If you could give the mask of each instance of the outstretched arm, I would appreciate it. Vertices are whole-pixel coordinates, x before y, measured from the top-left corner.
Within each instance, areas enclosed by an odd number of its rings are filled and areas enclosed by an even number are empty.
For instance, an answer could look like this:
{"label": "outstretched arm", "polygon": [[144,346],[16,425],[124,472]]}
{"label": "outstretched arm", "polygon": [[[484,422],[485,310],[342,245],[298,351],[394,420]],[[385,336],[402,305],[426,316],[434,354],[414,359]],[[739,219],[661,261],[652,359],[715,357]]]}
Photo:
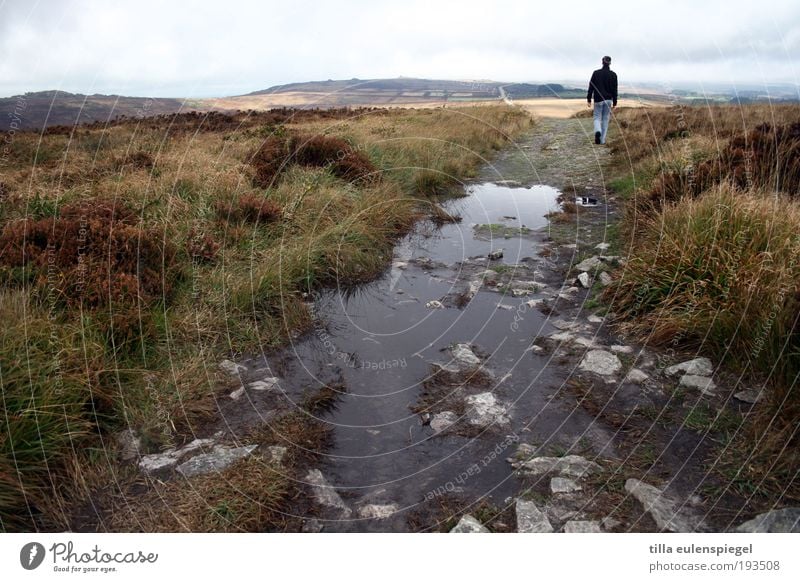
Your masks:
{"label": "outstretched arm", "polygon": [[613,107],[616,107],[617,103],[618,95],[618,81],[616,73],[615,75],[614,73],[612,81],[613,97]]}

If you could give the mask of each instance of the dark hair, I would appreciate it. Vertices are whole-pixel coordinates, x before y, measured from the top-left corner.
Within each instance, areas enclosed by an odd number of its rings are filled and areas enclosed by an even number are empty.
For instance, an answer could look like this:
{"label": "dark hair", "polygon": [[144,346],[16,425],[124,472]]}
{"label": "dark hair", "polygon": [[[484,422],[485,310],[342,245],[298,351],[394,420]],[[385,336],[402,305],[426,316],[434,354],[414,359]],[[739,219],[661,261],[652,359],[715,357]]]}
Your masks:
{"label": "dark hair", "polygon": [[609,56],[604,56],[602,59],[603,64],[605,64],[607,65],[611,63],[611,57]]}

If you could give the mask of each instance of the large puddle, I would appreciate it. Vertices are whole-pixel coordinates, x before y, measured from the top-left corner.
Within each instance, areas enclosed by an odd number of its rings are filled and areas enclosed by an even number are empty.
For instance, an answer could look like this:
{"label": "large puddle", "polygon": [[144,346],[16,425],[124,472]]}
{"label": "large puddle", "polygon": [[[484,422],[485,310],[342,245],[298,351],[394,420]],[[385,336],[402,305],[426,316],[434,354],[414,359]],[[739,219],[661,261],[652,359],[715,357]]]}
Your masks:
{"label": "large puddle", "polygon": [[[558,191],[545,185],[516,189],[488,183],[468,187],[468,196],[445,203],[448,211],[461,217],[463,221],[436,229],[424,224],[395,247],[395,262],[383,277],[354,293],[327,292],[315,298],[315,309],[319,322],[311,332],[289,347],[281,356],[268,356],[271,370],[280,369],[283,390],[292,402],[299,402],[303,394],[336,380],[347,387],[336,409],[319,417],[334,426],[334,442],[320,468],[349,504],[357,508],[365,503],[398,504],[402,510],[389,520],[353,520],[326,523],[326,531],[404,531],[408,512],[432,495],[446,491],[474,502],[486,497],[498,506],[519,491],[506,458],[516,449],[516,441],[545,443],[556,434],[561,438],[580,438],[592,421],[576,410],[562,410],[551,396],[561,388],[561,381],[548,372],[548,356],[536,356],[528,349],[537,335],[554,331],[545,315],[525,304],[537,294],[521,297],[494,290],[479,290],[465,306],[433,309],[425,306],[446,296],[463,281],[459,273],[469,267],[527,264],[526,278],[535,277],[539,243],[529,231],[547,226],[546,214],[557,208]],[[500,428],[492,427],[471,438],[436,433],[411,410],[434,363],[447,363],[452,359],[447,348],[456,343],[472,344],[484,357],[494,379],[486,389],[509,406],[511,423]],[[489,263],[486,254],[503,248],[503,259]]]}

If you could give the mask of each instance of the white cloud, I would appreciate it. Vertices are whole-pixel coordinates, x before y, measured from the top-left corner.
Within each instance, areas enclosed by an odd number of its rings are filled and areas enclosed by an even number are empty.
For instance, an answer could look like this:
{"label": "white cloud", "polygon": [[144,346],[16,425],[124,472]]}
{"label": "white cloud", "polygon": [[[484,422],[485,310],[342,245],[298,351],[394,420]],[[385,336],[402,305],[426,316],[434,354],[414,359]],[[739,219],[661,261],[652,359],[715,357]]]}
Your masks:
{"label": "white cloud", "polygon": [[27,2],[14,0],[0,5],[0,95],[59,87],[68,91],[180,96],[236,94],[287,82],[329,78],[419,76],[442,78],[488,78],[507,81],[584,79],[604,54],[611,54],[622,81],[715,81],[730,82],[797,81],[796,55],[800,54],[800,6],[794,0],[654,3],[617,0],[606,4],[597,0],[537,3],[522,0],[495,2],[467,0],[440,2],[413,0],[389,2],[342,0],[334,2],[162,2],[146,0],[117,3],[84,0]]}

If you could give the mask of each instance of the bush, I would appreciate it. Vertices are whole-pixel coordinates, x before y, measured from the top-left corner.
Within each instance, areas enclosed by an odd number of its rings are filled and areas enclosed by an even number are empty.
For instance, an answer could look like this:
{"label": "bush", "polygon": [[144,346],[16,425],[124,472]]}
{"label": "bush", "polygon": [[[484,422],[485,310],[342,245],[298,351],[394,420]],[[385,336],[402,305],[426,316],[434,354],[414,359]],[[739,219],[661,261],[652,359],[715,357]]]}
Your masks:
{"label": "bush", "polygon": [[266,139],[251,159],[250,164],[254,169],[253,184],[257,187],[266,188],[274,185],[280,175],[289,165],[294,164],[309,167],[319,167],[328,168],[332,174],[346,181],[353,182],[361,180],[371,182],[377,179],[377,170],[370,160],[361,152],[356,150],[346,141],[340,138],[319,135],[307,136],[294,135],[288,138],[275,135]]}
{"label": "bush", "polygon": [[97,312],[98,321],[105,318],[106,330],[114,332],[117,344],[143,334],[141,318],[142,310],[160,301],[168,301],[180,272],[176,262],[174,246],[158,232],[138,227],[133,213],[126,207],[113,201],[99,199],[88,203],[79,203],[64,206],[59,216],[39,219],[25,219],[9,222],[0,234],[0,276],[5,284],[13,286],[22,282],[32,284],[40,299],[56,305],[75,307]]}
{"label": "bush", "polygon": [[787,198],[742,192],[729,185],[722,185],[697,198],[664,208],[661,212],[641,219],[634,251],[623,273],[605,293],[614,311],[624,318],[634,318],[622,326],[646,336],[655,343],[672,342],[697,348],[701,346],[718,357],[736,358],[735,363],[748,370],[769,373],[775,364],[785,378],[791,378],[800,368],[800,337],[795,332],[800,306],[797,294],[800,287],[800,208]]}
{"label": "bush", "polygon": [[209,263],[214,262],[219,251],[220,245],[210,234],[199,232],[193,228],[189,233],[187,238],[186,247],[187,253],[192,259],[200,262]]}
{"label": "bush", "polygon": [[279,220],[282,214],[282,209],[278,204],[268,199],[252,194],[244,194],[232,200],[218,200],[215,204],[215,210],[219,217],[230,222],[244,222],[258,224],[268,224]]}
{"label": "bush", "polygon": [[800,196],[800,122],[776,127],[763,123],[747,134],[741,133],[733,137],[716,159],[706,161],[684,170],[667,172],[660,175],[653,185],[647,197],[650,207],[657,209],[666,203],[674,202],[685,196],[696,197],[713,185],[728,182],[741,189],[766,188],[788,194],[794,197]]}

